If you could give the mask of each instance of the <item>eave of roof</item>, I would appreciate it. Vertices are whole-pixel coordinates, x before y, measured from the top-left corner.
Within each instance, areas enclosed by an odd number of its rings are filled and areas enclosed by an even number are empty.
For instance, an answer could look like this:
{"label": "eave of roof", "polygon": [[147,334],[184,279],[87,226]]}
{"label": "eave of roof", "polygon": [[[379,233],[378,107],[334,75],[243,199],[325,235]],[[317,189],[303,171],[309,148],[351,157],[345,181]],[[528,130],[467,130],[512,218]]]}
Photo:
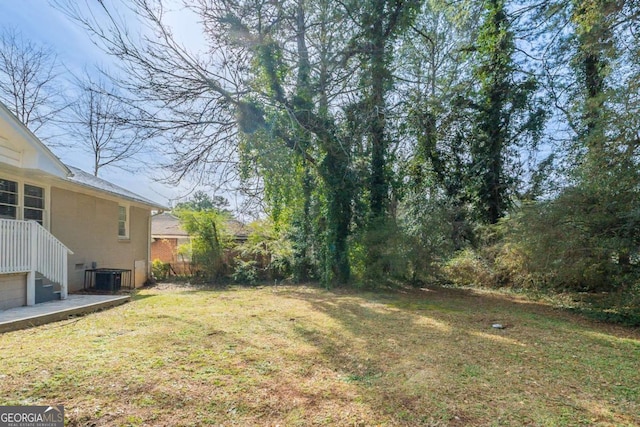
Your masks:
{"label": "eave of roof", "polygon": [[105,193],[130,202],[133,202],[144,205],[152,209],[167,210],[168,208],[162,205],[116,185],[88,173],[78,168],[71,166],[67,166],[73,175],[66,178],[66,181],[77,185],[91,189],[98,192]]}
{"label": "eave of roof", "polygon": [[54,166],[50,171],[41,170],[43,176],[54,176],[63,182],[68,182],[101,193],[107,194],[114,197],[143,205],[152,209],[167,210],[168,208],[158,203],[148,199],[95,176],[87,173],[78,168],[66,165],[34,134],[0,101],[0,118],[5,120],[14,127],[13,128],[25,141],[51,161]]}
{"label": "eave of roof", "polygon": [[37,150],[40,150],[59,170],[62,175],[70,176],[71,172],[67,166],[32,132],[18,118],[4,103],[0,102],[0,115],[12,123],[16,131]]}

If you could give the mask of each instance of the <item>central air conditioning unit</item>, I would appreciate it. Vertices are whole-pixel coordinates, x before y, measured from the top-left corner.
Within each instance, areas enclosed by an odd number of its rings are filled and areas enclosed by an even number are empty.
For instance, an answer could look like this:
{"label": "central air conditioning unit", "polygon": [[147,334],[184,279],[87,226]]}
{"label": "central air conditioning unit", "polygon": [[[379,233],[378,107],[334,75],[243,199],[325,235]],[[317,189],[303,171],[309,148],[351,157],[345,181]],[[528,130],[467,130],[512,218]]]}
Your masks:
{"label": "central air conditioning unit", "polygon": [[105,291],[114,292],[120,290],[122,283],[122,272],[113,270],[103,270],[95,272],[95,286],[96,290],[101,290]]}

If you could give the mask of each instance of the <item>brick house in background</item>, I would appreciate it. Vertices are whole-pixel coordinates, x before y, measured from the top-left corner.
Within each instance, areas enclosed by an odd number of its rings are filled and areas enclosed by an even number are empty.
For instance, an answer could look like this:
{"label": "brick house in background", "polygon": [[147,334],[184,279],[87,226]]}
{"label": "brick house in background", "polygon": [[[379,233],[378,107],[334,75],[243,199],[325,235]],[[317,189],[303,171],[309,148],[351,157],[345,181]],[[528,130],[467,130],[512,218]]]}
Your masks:
{"label": "brick house in background", "polygon": [[168,212],[163,212],[152,217],[151,222],[151,234],[152,238],[151,247],[151,261],[159,260],[170,264],[174,274],[183,274],[189,271],[189,264],[190,260],[187,255],[182,256],[178,254],[178,249],[180,245],[186,244],[190,243],[190,235],[182,228],[178,218]]}
{"label": "brick house in background", "polygon": [[[178,218],[169,212],[163,212],[152,217],[151,222],[151,234],[152,238],[151,247],[151,261],[159,260],[171,265],[171,269],[170,274],[187,274],[191,273],[191,266],[189,256],[179,254],[179,246],[190,243],[191,239],[189,235],[182,227]],[[241,222],[234,219],[228,219],[225,225],[227,232],[233,236],[233,240],[234,246],[244,243],[248,237],[248,232],[245,225]],[[231,265],[233,261],[240,254],[233,248],[225,249],[224,261],[227,265]]]}

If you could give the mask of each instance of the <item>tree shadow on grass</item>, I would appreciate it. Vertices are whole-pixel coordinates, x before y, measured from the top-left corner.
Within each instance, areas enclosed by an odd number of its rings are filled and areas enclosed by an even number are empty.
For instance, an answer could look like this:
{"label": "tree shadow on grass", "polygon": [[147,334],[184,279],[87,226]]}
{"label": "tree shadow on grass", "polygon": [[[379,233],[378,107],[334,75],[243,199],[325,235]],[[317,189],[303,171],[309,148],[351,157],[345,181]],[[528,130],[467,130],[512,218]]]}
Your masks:
{"label": "tree shadow on grass", "polygon": [[[524,423],[559,422],[568,414],[575,419],[614,421],[616,414],[616,404],[602,404],[605,395],[614,401],[618,396],[609,388],[593,383],[590,389],[582,390],[594,374],[585,372],[593,362],[589,349],[604,355],[613,366],[625,365],[632,372],[634,360],[624,348],[612,355],[609,348],[593,349],[599,343],[585,341],[583,331],[600,327],[586,322],[573,323],[577,316],[555,310],[541,304],[482,294],[464,290],[435,288],[426,290],[378,294],[349,291],[308,292],[303,289],[290,291],[286,296],[306,301],[314,310],[327,316],[332,321],[325,324],[297,325],[296,331],[302,339],[317,348],[322,357],[339,371],[344,381],[357,385],[362,398],[395,424],[485,425],[498,420],[503,423]],[[622,381],[630,388],[638,378],[619,379],[614,371],[598,372],[604,381]],[[624,420],[640,421],[632,413],[637,404],[621,414]],[[493,329],[492,324],[502,321],[507,329]],[[597,401],[604,410],[591,407]]]}

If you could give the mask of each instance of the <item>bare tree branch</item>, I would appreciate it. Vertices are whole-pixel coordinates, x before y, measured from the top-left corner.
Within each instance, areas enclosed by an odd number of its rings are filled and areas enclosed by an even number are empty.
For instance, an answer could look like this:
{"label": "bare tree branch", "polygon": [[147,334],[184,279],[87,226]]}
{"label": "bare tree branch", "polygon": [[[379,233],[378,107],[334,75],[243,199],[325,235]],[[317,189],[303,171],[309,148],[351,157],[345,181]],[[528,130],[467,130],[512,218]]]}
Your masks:
{"label": "bare tree branch", "polygon": [[16,29],[4,29],[0,35],[0,99],[30,130],[44,139],[51,130],[46,128],[66,106],[62,101],[61,88],[59,78],[59,66],[56,55],[49,47],[40,45],[25,39]]}

